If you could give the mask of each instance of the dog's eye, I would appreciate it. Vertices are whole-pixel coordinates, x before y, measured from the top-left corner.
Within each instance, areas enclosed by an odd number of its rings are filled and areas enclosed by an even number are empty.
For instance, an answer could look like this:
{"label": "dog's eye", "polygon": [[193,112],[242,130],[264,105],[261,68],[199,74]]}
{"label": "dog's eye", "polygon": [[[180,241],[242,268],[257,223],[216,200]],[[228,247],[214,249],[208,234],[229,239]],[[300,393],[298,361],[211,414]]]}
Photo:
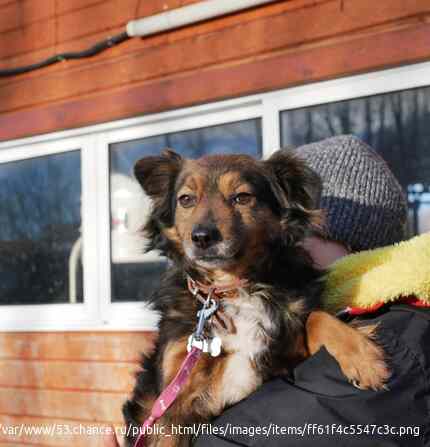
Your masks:
{"label": "dog's eye", "polygon": [[188,208],[194,206],[196,201],[195,196],[194,196],[187,194],[182,194],[178,199],[179,204],[184,208]]}
{"label": "dog's eye", "polygon": [[249,193],[240,193],[233,197],[233,203],[236,204],[241,205],[245,205],[250,203],[253,197],[253,195]]}

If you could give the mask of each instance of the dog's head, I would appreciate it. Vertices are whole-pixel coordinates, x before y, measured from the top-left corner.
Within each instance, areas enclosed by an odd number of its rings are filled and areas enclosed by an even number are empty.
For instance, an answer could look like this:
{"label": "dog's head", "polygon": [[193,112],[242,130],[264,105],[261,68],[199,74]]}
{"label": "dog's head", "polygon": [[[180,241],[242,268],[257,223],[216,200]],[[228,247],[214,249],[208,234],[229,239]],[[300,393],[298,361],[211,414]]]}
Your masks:
{"label": "dog's head", "polygon": [[294,246],[319,222],[319,213],[314,210],[319,200],[321,185],[319,178],[303,161],[287,151],[276,152],[267,161],[257,161],[247,155],[213,155],[194,160],[184,159],[168,149],[160,156],[145,157],[135,164],[135,175],[145,191],[153,200],[153,211],[144,229],[150,241],[149,250],[157,248],[176,261],[182,259],[197,269],[223,271],[242,276],[247,269],[265,260],[273,247]]}

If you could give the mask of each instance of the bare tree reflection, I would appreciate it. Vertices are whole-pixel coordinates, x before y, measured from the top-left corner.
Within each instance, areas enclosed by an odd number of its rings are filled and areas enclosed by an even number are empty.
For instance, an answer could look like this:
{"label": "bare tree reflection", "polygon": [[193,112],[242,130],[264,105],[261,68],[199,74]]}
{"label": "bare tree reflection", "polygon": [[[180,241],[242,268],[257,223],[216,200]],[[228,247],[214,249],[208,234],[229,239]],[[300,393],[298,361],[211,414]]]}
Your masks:
{"label": "bare tree reflection", "polygon": [[14,162],[0,165],[0,304],[26,304],[67,302],[67,264],[71,246],[79,236],[81,183],[80,170],[80,156],[78,150],[69,153],[49,156]]}

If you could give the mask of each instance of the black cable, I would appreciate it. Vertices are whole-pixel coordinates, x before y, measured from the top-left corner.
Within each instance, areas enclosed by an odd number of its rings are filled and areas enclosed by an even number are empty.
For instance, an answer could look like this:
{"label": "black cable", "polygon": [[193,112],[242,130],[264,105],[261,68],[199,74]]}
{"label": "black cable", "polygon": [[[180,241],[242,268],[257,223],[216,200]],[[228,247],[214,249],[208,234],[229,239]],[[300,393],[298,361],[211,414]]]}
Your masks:
{"label": "black cable", "polygon": [[96,55],[109,48],[119,44],[131,38],[126,32],[124,32],[97,43],[88,49],[80,52],[66,52],[52,56],[38,63],[30,65],[10,69],[0,70],[0,77],[5,77],[18,75],[32,71],[41,68],[49,66],[62,61],[75,59],[88,58]]}

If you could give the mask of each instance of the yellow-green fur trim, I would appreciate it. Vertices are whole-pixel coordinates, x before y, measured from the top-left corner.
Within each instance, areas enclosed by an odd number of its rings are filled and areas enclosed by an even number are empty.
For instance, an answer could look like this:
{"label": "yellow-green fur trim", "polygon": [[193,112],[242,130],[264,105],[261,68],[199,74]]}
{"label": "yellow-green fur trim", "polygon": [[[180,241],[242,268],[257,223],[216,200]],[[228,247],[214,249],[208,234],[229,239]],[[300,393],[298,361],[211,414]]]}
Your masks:
{"label": "yellow-green fur trim", "polygon": [[362,252],[344,257],[338,261],[330,268],[326,277],[327,283],[324,299],[324,307],[331,312],[335,312],[348,306],[366,308],[370,307],[378,303],[394,301],[400,297],[415,296],[426,302],[430,303],[430,232],[404,242],[387,247]]}

